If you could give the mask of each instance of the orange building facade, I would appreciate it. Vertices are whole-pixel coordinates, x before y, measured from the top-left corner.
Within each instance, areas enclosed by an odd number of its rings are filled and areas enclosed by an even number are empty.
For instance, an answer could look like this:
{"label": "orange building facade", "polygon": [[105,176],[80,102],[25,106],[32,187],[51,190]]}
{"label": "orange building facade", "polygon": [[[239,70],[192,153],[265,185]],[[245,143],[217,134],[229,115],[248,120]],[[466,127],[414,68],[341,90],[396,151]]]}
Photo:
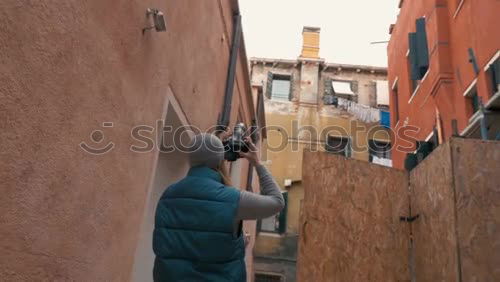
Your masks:
{"label": "orange building facade", "polygon": [[[391,127],[394,131],[393,167],[404,168],[407,153],[416,149],[415,141],[433,141],[438,144],[447,140],[450,136],[455,135],[472,138],[497,139],[500,133],[499,124],[500,97],[498,89],[500,69],[499,57],[500,35],[498,28],[500,24],[500,2],[496,0],[427,0],[417,1],[401,0],[399,5],[401,10],[396,23],[390,27],[391,37],[388,48],[388,78],[391,89],[390,101],[391,115]],[[401,147],[412,147],[405,150]]]}
{"label": "orange building facade", "polygon": [[[30,1],[2,0],[0,6],[0,145],[0,192],[0,281],[152,281],[153,260],[152,237],[156,204],[168,185],[184,177],[189,169],[188,158],[181,150],[167,151],[174,141],[187,142],[193,128],[205,131],[219,124],[223,115],[230,128],[239,122],[264,128],[263,96],[253,96],[243,33],[238,33],[239,4],[237,0],[204,1],[194,0],[170,1]],[[239,160],[230,166],[231,179],[235,187],[259,193],[258,179],[247,160]],[[248,281],[253,281],[253,250],[257,222],[245,220],[244,229],[248,242],[246,253]],[[163,13],[166,27],[164,31],[153,29],[152,9]],[[257,141],[258,146],[263,143],[264,132]]]}

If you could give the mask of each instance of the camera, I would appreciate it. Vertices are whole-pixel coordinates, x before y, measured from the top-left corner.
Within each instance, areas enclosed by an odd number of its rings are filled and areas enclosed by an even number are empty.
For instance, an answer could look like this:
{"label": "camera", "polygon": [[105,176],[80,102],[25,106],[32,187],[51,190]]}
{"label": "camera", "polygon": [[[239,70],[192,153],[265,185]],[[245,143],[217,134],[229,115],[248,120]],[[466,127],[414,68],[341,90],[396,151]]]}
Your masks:
{"label": "camera", "polygon": [[245,125],[242,123],[237,123],[234,128],[233,135],[223,142],[224,148],[225,150],[224,159],[231,162],[235,161],[241,157],[239,153],[244,151],[245,153],[249,151],[249,146],[244,140],[246,129]]}

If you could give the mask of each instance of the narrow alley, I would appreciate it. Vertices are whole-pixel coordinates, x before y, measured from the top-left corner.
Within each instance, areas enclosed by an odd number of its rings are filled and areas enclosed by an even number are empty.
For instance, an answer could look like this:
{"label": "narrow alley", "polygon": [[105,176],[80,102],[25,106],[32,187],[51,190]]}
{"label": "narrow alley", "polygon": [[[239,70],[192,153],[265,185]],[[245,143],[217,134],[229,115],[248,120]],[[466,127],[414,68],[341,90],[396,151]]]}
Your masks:
{"label": "narrow alley", "polygon": [[61,1],[1,0],[0,7],[0,190],[0,281],[184,281],[279,282],[410,281],[500,281],[500,186],[497,176],[500,169],[500,0],[400,0],[372,1],[272,0]]}

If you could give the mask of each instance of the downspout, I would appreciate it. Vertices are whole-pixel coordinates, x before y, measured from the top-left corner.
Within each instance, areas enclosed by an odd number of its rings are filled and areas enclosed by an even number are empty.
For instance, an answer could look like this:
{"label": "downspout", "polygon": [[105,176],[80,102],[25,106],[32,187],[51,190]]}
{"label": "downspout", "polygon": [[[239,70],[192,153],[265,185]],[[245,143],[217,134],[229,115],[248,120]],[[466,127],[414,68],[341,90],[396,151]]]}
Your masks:
{"label": "downspout", "polygon": [[234,28],[231,48],[230,55],[225,92],[223,108],[218,120],[218,130],[225,130],[229,125],[231,113],[231,108],[232,100],[234,89],[234,85],[236,73],[237,60],[240,48],[241,42],[242,29],[241,22],[241,14],[237,14],[233,16],[234,22]]}

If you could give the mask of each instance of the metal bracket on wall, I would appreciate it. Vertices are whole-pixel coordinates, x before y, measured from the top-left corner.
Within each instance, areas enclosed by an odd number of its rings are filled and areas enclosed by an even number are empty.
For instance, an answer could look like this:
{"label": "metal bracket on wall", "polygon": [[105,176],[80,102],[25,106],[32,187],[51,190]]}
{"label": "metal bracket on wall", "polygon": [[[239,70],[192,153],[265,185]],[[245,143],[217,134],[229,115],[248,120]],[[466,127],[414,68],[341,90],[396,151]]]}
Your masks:
{"label": "metal bracket on wall", "polygon": [[146,17],[149,19],[152,15],[153,21],[153,25],[148,27],[143,28],[142,33],[144,34],[145,32],[154,28],[157,32],[162,32],[166,31],[166,24],[163,12],[157,9],[152,8],[148,8],[146,11]]}
{"label": "metal bracket on wall", "polygon": [[412,222],[419,218],[420,216],[418,213],[417,215],[409,217],[400,216],[400,221],[405,222]]}

